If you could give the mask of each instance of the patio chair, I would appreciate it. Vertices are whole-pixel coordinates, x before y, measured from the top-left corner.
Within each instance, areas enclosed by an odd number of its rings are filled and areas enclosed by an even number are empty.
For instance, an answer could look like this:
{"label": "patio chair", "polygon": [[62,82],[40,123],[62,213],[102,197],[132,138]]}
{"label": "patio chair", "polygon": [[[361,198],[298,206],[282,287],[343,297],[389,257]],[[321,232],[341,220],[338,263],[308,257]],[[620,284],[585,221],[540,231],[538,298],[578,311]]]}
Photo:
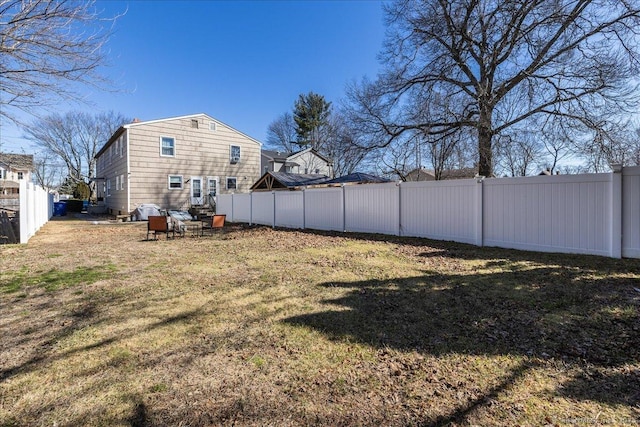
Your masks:
{"label": "patio chair", "polygon": [[171,227],[168,222],[166,216],[148,216],[148,221],[147,240],[149,240],[149,234],[153,232],[154,236],[154,240],[157,240],[158,233],[165,233],[168,240],[170,234],[175,238],[175,232],[174,227]]}
{"label": "patio chair", "polygon": [[202,236],[207,230],[212,236],[215,231],[222,231],[225,223],[226,218],[226,214],[217,214],[210,217],[204,218],[202,221]]}

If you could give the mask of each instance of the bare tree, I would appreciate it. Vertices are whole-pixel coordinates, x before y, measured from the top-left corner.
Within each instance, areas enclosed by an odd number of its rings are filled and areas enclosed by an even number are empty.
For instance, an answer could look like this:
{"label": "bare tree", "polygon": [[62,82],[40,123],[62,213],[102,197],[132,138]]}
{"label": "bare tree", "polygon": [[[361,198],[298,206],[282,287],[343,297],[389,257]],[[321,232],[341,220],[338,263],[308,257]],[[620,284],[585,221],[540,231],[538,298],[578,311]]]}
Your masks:
{"label": "bare tree", "polygon": [[44,151],[34,156],[34,171],[35,182],[42,187],[49,190],[58,188],[63,183],[63,172],[65,169],[66,165],[60,162],[58,158],[48,151]]}
{"label": "bare tree", "polygon": [[497,151],[496,149],[498,167],[502,172],[511,177],[522,176],[526,176],[532,172],[531,168],[535,165],[535,161],[541,157],[541,150],[540,143],[536,137],[527,132],[520,134],[515,137],[508,135],[503,138],[497,138]]}
{"label": "bare tree", "polygon": [[110,34],[115,18],[103,19],[96,10],[93,1],[58,0],[0,0],[0,117],[18,122],[18,111],[33,113],[43,107],[48,107],[60,100],[82,100],[82,94],[78,92],[78,84],[86,84],[106,88],[106,80],[98,69],[106,63],[104,47]]}
{"label": "bare tree", "polygon": [[333,161],[333,171],[335,176],[343,176],[355,172],[365,159],[368,153],[367,150],[362,149],[357,142],[359,136],[355,129],[353,129],[345,116],[339,112],[333,112],[328,119],[329,124],[328,127],[329,136],[326,141],[323,153]]}
{"label": "bare tree", "polygon": [[288,153],[296,151],[300,148],[296,141],[297,135],[295,122],[292,115],[286,112],[269,124],[267,131],[267,144],[270,148]]}
{"label": "bare tree", "polygon": [[[365,81],[351,88],[349,94],[360,122],[382,137],[377,146],[385,146],[404,133],[418,130],[431,134],[446,134],[453,129],[468,127],[476,130],[479,174],[488,176],[493,173],[494,136],[507,134],[516,126],[525,127],[528,121],[538,116],[551,115],[597,128],[603,122],[592,119],[632,110],[640,97],[632,83],[639,76],[640,4],[636,1],[608,0],[399,0],[386,7],[388,35],[381,58],[386,67],[376,82]],[[432,94],[441,94],[457,98],[445,115],[427,115],[428,121],[419,121],[407,105],[423,105],[424,99]]]}
{"label": "bare tree", "polygon": [[119,127],[132,121],[115,112],[100,113],[93,115],[82,112],[70,112],[63,115],[59,114],[53,114],[44,118],[35,120],[31,125],[26,128],[26,137],[46,152],[63,162],[67,170],[68,180],[75,183],[84,182],[89,185],[92,193],[94,189],[93,179],[95,175],[95,156],[100,148]]}

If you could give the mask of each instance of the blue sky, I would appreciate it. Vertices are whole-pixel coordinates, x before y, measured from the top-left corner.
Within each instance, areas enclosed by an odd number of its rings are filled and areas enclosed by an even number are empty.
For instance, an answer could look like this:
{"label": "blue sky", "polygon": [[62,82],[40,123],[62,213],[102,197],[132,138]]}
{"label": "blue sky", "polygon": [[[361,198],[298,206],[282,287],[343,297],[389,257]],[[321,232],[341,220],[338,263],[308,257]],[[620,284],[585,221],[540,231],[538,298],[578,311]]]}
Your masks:
{"label": "blue sky", "polygon": [[[57,111],[73,110],[102,111],[113,110],[133,118],[148,120],[204,112],[265,143],[268,125],[281,114],[292,110],[294,102],[301,93],[316,92],[335,104],[343,98],[346,83],[366,76],[374,78],[380,67],[377,56],[381,49],[385,30],[381,1],[110,1],[98,0],[97,5],[107,17],[127,11],[115,24],[115,32],[109,43],[109,66],[104,72],[116,82],[118,91],[114,93],[100,92],[87,88],[87,96],[92,105],[59,105]],[[4,126],[2,151],[33,152],[34,148],[21,138],[20,129]]]}

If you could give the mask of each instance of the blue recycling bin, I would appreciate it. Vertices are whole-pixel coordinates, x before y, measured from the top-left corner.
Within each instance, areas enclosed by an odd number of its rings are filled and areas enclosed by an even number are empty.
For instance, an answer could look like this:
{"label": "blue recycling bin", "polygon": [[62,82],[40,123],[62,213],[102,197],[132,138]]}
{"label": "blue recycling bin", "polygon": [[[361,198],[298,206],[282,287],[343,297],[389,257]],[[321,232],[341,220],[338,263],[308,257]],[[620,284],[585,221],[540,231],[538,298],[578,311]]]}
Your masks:
{"label": "blue recycling bin", "polygon": [[66,202],[54,202],[54,208],[53,212],[54,216],[66,216],[67,212]]}

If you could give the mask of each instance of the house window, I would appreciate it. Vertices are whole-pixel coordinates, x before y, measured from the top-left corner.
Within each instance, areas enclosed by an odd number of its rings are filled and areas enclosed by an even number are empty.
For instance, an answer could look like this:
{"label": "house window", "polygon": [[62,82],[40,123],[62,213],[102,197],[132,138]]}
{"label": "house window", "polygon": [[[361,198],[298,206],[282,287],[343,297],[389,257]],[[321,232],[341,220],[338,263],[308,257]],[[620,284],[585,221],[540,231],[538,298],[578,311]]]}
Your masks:
{"label": "house window", "polygon": [[18,180],[22,180],[23,178],[23,172],[17,172],[17,176]]}
{"label": "house window", "polygon": [[197,129],[198,129],[198,120],[196,119],[192,119],[191,122],[191,127]]}
{"label": "house window", "polygon": [[6,179],[6,170],[2,169],[0,169],[0,178],[2,179]]}
{"label": "house window", "polygon": [[124,151],[124,142],[125,142],[123,138],[120,143],[120,157],[123,157]]}
{"label": "house window", "polygon": [[124,175],[120,175],[120,190],[124,190]]}
{"label": "house window", "polygon": [[117,191],[120,190],[120,177],[118,176],[116,176],[115,186],[115,190]]}
{"label": "house window", "polygon": [[168,178],[168,188],[171,189],[183,189],[183,179],[182,175],[169,175]]}
{"label": "house window", "polygon": [[230,162],[233,163],[238,163],[240,159],[240,146],[231,145],[230,148]]}
{"label": "house window", "polygon": [[216,131],[217,129],[216,123],[215,122],[211,122],[210,121],[209,126],[210,131]]}
{"label": "house window", "polygon": [[237,178],[235,177],[227,177],[226,184],[227,189],[229,190],[233,190],[237,189]]}
{"label": "house window", "polygon": [[161,156],[175,157],[175,139],[170,137],[161,137]]}
{"label": "house window", "polygon": [[111,179],[108,179],[106,185],[107,183],[106,194],[107,197],[111,195],[110,193],[111,185]]}

